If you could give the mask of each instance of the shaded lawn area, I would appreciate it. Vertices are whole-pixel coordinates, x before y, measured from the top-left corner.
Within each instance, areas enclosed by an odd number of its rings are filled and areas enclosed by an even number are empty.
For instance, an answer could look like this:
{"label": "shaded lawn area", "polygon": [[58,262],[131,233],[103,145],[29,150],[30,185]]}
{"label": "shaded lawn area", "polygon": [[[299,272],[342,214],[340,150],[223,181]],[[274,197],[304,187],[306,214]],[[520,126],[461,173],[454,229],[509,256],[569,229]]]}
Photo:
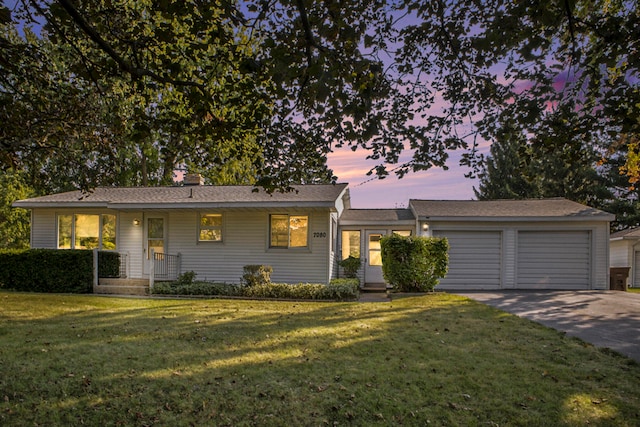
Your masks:
{"label": "shaded lawn area", "polygon": [[534,323],[455,295],[437,294],[395,300],[391,303],[317,303],[217,300],[134,299],[0,292],[0,425],[283,425],[492,425],[537,426],[560,425],[635,426],[640,424],[640,366],[631,360],[594,347]]}

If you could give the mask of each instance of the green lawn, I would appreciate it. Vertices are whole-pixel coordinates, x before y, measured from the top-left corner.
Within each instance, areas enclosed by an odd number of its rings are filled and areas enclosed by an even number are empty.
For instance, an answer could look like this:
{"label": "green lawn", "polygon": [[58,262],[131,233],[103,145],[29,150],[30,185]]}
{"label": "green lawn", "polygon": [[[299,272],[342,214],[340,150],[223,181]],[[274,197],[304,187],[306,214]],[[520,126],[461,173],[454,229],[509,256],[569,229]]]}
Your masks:
{"label": "green lawn", "polygon": [[455,295],[437,294],[395,300],[391,303],[312,303],[223,300],[130,299],[88,296],[66,296],[0,292],[0,426],[46,425],[248,425],[316,426],[331,425],[390,425],[585,426],[636,426],[640,424],[640,365],[623,357],[594,347],[541,326]]}

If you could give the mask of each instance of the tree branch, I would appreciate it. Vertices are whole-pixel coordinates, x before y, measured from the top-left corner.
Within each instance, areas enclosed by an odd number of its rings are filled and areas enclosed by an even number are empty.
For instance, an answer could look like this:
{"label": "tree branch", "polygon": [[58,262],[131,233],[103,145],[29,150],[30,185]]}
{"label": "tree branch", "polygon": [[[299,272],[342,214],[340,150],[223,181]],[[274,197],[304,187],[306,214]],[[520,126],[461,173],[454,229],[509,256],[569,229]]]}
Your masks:
{"label": "tree branch", "polygon": [[121,70],[131,75],[134,80],[144,77],[149,77],[158,82],[172,84],[178,86],[189,86],[199,88],[204,92],[204,85],[190,81],[177,80],[162,76],[148,69],[136,67],[127,61],[105,40],[99,34],[84,18],[72,4],[69,0],[56,0],[64,9],[83,32],[93,41],[110,57],[116,62]]}

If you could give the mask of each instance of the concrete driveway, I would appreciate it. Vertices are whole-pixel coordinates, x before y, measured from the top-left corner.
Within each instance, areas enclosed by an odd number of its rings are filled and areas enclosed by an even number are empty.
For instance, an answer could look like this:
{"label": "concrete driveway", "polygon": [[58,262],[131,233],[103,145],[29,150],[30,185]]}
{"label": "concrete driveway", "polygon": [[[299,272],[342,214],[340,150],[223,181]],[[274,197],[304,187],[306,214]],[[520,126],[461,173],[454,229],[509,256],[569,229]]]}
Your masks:
{"label": "concrete driveway", "polygon": [[616,291],[477,291],[453,292],[524,318],[529,319],[579,338],[598,347],[609,348],[640,362],[640,294]]}

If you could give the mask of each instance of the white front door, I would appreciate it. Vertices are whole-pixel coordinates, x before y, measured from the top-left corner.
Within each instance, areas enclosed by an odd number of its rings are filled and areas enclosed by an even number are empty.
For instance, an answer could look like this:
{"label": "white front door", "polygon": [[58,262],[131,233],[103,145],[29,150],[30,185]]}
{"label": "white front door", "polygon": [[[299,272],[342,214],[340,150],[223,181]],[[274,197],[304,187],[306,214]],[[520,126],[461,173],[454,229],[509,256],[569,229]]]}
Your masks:
{"label": "white front door", "polygon": [[383,230],[366,230],[366,252],[367,250],[365,269],[365,284],[381,284],[385,283],[382,272],[382,263],[380,239],[387,233]]}
{"label": "white front door", "polygon": [[144,258],[144,269],[145,274],[149,274],[149,265],[152,249],[154,253],[166,253],[166,219],[161,216],[150,216],[145,219],[145,223]]}

